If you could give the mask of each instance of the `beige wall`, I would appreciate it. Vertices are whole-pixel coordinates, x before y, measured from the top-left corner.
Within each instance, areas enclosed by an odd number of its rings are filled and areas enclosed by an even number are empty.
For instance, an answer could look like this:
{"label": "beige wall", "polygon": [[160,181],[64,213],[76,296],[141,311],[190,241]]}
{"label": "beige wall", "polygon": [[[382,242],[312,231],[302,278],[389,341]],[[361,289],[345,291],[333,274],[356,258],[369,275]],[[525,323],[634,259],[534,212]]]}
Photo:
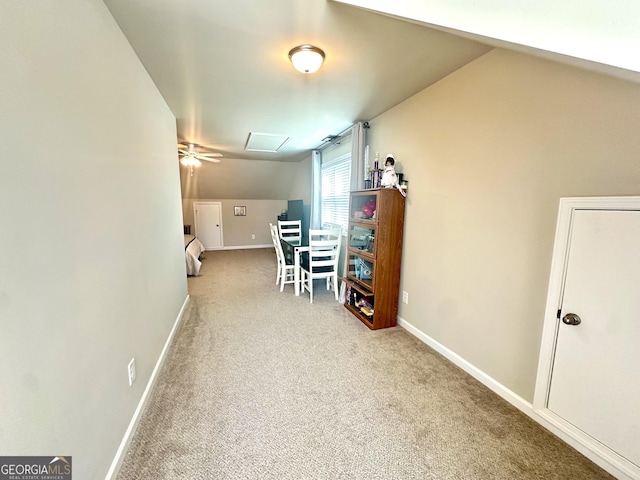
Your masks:
{"label": "beige wall", "polygon": [[192,177],[186,167],[180,166],[182,198],[211,198],[234,199],[240,198],[257,200],[262,199],[274,199],[287,200],[295,181],[298,170],[298,163],[292,162],[281,162],[258,160],[250,160],[223,158],[220,163],[202,162],[202,166],[195,168]]}
{"label": "beige wall", "polygon": [[[249,247],[272,245],[269,229],[269,223],[276,223],[278,214],[287,209],[287,199],[295,200],[302,199],[305,205],[311,205],[311,157],[298,163],[286,162],[246,161],[239,165],[236,160],[225,160],[229,171],[235,170],[237,175],[227,180],[229,184],[222,189],[221,182],[209,183],[203,175],[203,170],[194,173],[192,178],[182,167],[182,205],[184,224],[192,226],[192,233],[195,234],[193,202],[220,202],[222,206],[223,236],[224,248]],[[247,176],[243,172],[245,167],[251,170],[256,170],[254,166],[268,169],[274,175],[257,179]],[[208,185],[205,191],[218,192],[225,195],[208,197],[188,197],[189,194],[202,193],[202,185]],[[247,206],[247,217],[235,217],[233,206]],[[258,187],[270,181],[275,185],[273,193],[270,185],[262,190]],[[251,197],[233,197],[232,193],[247,193],[251,192]],[[217,169],[222,164],[210,165],[210,169]],[[255,234],[256,238],[252,240],[251,235]],[[265,197],[255,198],[257,194]]]}
{"label": "beige wall", "polygon": [[409,292],[410,304],[401,304],[399,316],[448,348],[527,401],[532,402],[559,198],[563,196],[621,195],[640,194],[640,85],[499,49],[493,51],[370,122],[370,151],[393,152],[409,182],[401,289]]}
{"label": "beige wall", "polygon": [[[72,455],[74,479],[105,478],[187,294],[181,223],[179,180],[175,149],[176,130],[173,116],[101,0],[68,0],[61,2],[3,2],[0,23],[0,265],[0,454],[5,455]],[[126,364],[135,356],[138,380],[129,388]]]}
{"label": "beige wall", "polygon": [[[195,234],[194,210],[193,206],[194,202],[220,202],[222,210],[223,234],[223,240],[224,248],[269,246],[273,244],[269,229],[269,223],[276,224],[278,215],[287,208],[287,200],[281,200],[211,199],[183,199],[183,213],[185,224],[192,225],[191,234]],[[246,216],[234,216],[234,206],[246,206]],[[252,240],[251,235],[255,234],[256,238]]]}
{"label": "beige wall", "polygon": [[311,205],[312,170],[312,166],[311,157],[309,156],[308,158],[298,163],[291,165],[294,170],[294,174],[290,192],[289,193],[289,200],[295,200],[302,199],[305,205]]}

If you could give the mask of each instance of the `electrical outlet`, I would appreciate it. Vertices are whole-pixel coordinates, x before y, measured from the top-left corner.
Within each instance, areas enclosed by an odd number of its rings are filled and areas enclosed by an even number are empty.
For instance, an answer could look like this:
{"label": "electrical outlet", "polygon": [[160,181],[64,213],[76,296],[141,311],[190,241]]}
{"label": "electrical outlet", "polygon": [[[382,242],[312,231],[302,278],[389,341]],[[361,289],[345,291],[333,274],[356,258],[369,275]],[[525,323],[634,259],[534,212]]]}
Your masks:
{"label": "electrical outlet", "polygon": [[252,234],[251,237],[253,239],[257,238],[256,237],[255,234]]}
{"label": "electrical outlet", "polygon": [[135,358],[132,358],[128,365],[128,372],[129,386],[132,386],[133,382],[134,382],[136,377],[136,373]]}
{"label": "electrical outlet", "polygon": [[402,293],[402,302],[406,304],[408,304],[409,296],[408,292],[404,291]]}

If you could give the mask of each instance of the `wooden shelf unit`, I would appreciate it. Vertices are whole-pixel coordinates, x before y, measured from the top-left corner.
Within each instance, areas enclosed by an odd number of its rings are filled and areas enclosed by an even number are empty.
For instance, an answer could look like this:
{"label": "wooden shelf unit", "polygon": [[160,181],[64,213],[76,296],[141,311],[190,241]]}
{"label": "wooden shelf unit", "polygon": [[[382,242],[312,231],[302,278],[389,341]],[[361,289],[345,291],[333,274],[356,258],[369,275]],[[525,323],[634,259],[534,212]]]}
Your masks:
{"label": "wooden shelf unit", "polygon": [[[405,199],[396,188],[383,189],[356,190],[350,194],[349,211],[349,221],[347,235],[347,270],[345,307],[371,329],[377,329],[391,327],[397,324],[398,305],[403,238]],[[369,217],[363,212],[363,206],[373,201],[375,202],[375,216]],[[368,310],[370,304],[373,314]]]}

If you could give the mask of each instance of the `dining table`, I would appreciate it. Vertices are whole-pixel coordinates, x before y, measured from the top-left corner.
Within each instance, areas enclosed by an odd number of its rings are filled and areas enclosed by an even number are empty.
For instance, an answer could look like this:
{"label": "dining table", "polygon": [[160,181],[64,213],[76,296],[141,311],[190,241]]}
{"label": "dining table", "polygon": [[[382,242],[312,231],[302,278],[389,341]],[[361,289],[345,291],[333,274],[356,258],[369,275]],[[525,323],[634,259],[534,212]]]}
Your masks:
{"label": "dining table", "polygon": [[301,284],[300,276],[301,278],[300,256],[302,252],[309,251],[309,236],[304,236],[300,237],[289,237],[291,238],[284,237],[280,239],[283,247],[284,257],[293,256],[294,266],[294,292],[296,296],[300,296]]}

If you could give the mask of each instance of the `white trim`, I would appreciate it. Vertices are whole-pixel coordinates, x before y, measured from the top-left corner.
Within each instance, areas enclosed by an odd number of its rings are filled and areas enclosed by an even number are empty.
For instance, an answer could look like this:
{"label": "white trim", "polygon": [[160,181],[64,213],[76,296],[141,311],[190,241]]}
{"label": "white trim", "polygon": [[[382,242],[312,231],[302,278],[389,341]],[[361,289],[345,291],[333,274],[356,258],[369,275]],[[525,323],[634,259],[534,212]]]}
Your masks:
{"label": "white trim", "polygon": [[227,246],[217,249],[207,250],[210,251],[229,250],[250,249],[275,248],[274,247],[273,242],[272,244],[252,245],[229,246]]}
{"label": "white trim", "polygon": [[585,456],[618,479],[621,480],[635,480],[640,479],[640,469],[621,456],[569,424],[566,421],[549,410],[545,410],[534,409],[535,420]]}
{"label": "white trim", "polygon": [[[561,198],[559,202],[558,215],[547,298],[533,406],[535,413],[572,439],[569,443],[603,468],[619,478],[640,479],[640,468],[600,443],[551,411],[547,409],[551,377],[551,371],[557,338],[558,321],[557,312],[562,302],[573,216],[576,210],[640,210],[640,196],[630,196],[628,197],[587,197]],[[574,446],[576,441],[581,447]],[[590,453],[585,453],[585,448]]]}
{"label": "white trim", "polygon": [[157,379],[159,373],[166,358],[168,351],[178,327],[182,320],[186,308],[190,300],[190,296],[188,294],[183,304],[165,343],[136,409],[105,478],[107,480],[112,480],[116,478],[127,450],[131,442],[136,429],[139,423],[145,407],[150,397],[150,393]]}
{"label": "white trim", "polygon": [[558,216],[548,291],[537,378],[533,406],[538,410],[545,409],[547,404],[552,361],[557,329],[557,311],[561,303],[567,258],[568,246],[571,231],[573,212],[578,209],[601,210],[609,209],[626,210],[640,210],[640,197],[578,197],[574,198],[560,198]]}
{"label": "white trim", "polygon": [[459,367],[493,391],[513,405],[524,413],[533,418],[533,411],[531,403],[519,396],[460,356],[431,337],[427,335],[402,318],[398,317],[398,325],[400,326],[419,339]]}
{"label": "white trim", "polygon": [[580,437],[565,427],[552,412],[534,409],[532,404],[510,390],[460,356],[400,317],[398,317],[398,325],[429,346],[511,404],[589,459],[619,479],[634,480],[640,478],[636,472],[624,464],[632,464],[600,444],[594,444],[593,439]]}

